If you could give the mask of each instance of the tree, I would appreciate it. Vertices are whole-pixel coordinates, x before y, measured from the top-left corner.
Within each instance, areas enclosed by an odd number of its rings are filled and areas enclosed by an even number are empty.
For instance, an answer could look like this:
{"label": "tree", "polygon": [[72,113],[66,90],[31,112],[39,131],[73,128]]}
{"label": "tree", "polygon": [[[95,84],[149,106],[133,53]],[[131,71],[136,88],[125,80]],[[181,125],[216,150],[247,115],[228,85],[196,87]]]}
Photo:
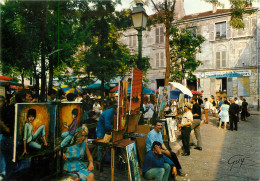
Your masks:
{"label": "tree", "polygon": [[192,74],[201,63],[202,62],[198,60],[197,61],[195,57],[197,53],[201,52],[201,45],[205,40],[204,36],[198,35],[197,35],[190,30],[188,30],[184,28],[178,28],[177,26],[173,26],[171,27],[170,36],[170,46],[171,70],[170,69],[171,78],[169,79],[176,81],[180,81],[185,78],[185,73],[188,73],[188,76],[191,77],[194,75]]}

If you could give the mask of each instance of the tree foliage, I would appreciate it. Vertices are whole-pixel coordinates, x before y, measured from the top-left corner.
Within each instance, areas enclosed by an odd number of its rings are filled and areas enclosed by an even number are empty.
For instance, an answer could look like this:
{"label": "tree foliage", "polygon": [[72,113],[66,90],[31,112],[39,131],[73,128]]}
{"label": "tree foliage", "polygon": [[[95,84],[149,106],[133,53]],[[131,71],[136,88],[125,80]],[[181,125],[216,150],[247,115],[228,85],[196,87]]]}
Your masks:
{"label": "tree foliage", "polygon": [[170,43],[171,51],[170,49],[171,65],[171,77],[170,79],[175,81],[179,81],[185,78],[185,73],[188,73],[188,77],[192,77],[193,74],[192,74],[201,63],[202,62],[198,60],[197,61],[195,57],[197,53],[201,52],[201,45],[205,40],[204,36],[198,35],[197,35],[188,30],[184,28],[178,28],[177,26],[173,26],[171,27],[170,36]]}

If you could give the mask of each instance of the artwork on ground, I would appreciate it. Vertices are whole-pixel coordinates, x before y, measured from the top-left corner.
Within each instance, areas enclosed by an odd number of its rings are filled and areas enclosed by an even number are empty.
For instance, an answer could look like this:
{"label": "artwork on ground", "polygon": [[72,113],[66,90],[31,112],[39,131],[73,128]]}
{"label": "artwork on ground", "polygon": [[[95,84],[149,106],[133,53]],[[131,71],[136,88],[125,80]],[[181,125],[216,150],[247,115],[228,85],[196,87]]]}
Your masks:
{"label": "artwork on ground", "polygon": [[55,148],[61,148],[69,146],[76,144],[80,142],[81,136],[85,131],[84,127],[81,127],[82,123],[83,114],[82,103],[62,103],[60,104],[59,104],[57,109],[58,111],[58,116],[59,120],[57,121],[58,125],[56,137]]}
{"label": "artwork on ground", "polygon": [[129,107],[129,103],[127,98],[128,86],[128,82],[126,81],[120,81],[119,86],[119,95],[118,102],[117,119],[117,123],[116,130],[121,130],[125,128],[126,124],[126,118],[127,108]]}
{"label": "artwork on ground", "polygon": [[166,118],[167,122],[169,137],[170,142],[172,142],[176,141],[175,131],[177,130],[177,122],[171,118]]}
{"label": "artwork on ground", "polygon": [[184,106],[185,101],[184,96],[184,94],[180,94],[179,97],[179,106],[177,107],[183,108]]}
{"label": "artwork on ground", "polygon": [[130,174],[130,180],[135,181],[141,181],[141,177],[139,171],[139,166],[137,156],[137,154],[135,142],[133,143],[132,143],[127,146],[126,147],[127,153],[128,163]]}
{"label": "artwork on ground", "polygon": [[54,105],[43,103],[20,103],[15,105],[15,121],[14,140],[14,144],[13,161],[15,161],[32,157],[46,154],[54,149],[55,135],[56,105]]}
{"label": "artwork on ground", "polygon": [[142,89],[142,71],[141,71],[137,69],[133,69],[132,83],[131,87],[130,106],[130,114],[139,114],[140,112],[141,97]]}

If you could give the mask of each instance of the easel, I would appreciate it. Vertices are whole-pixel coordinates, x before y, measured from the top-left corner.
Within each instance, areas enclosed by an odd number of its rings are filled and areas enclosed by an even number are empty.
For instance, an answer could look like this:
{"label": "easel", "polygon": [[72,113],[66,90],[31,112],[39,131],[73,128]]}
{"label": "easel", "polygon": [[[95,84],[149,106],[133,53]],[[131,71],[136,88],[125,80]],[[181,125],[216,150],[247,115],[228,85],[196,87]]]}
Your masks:
{"label": "easel", "polygon": [[[94,141],[93,143],[100,146],[106,147],[106,149],[102,156],[101,160],[103,159],[108,149],[111,149],[111,181],[114,181],[114,171],[115,165],[114,167],[115,161],[115,148],[119,148],[128,164],[129,164],[128,161],[127,157],[124,151],[127,145],[128,145],[134,142],[134,141],[127,139],[123,139],[123,135],[125,131],[126,130],[122,130],[120,131],[112,131],[112,141],[107,143],[104,142],[104,139],[99,139]],[[128,180],[130,180],[130,171],[128,166]]]}

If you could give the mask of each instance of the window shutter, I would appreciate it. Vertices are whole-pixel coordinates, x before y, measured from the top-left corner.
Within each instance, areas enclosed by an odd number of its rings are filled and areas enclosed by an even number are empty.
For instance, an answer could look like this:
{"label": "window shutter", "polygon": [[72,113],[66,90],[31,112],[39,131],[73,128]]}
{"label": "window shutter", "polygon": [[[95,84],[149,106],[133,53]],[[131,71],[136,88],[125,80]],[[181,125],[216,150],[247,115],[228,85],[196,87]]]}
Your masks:
{"label": "window shutter", "polygon": [[159,42],[159,28],[156,28],[155,31],[156,38],[156,42],[154,43],[158,44]]}
{"label": "window shutter", "polygon": [[137,36],[133,36],[133,47],[136,47],[137,45]]}
{"label": "window shutter", "polygon": [[226,51],[222,51],[222,66],[223,68],[226,67]]}
{"label": "window shutter", "polygon": [[156,67],[159,67],[159,53],[156,53]]}
{"label": "window shutter", "polygon": [[130,48],[132,46],[131,41],[132,43],[131,39],[131,36],[129,36],[129,46]]}
{"label": "window shutter", "polygon": [[220,52],[216,52],[216,68],[220,68]]}
{"label": "window shutter", "polygon": [[161,51],[160,56],[161,67],[165,67],[165,63],[163,62],[165,62],[164,57],[164,53],[162,52]]}
{"label": "window shutter", "polygon": [[164,34],[163,27],[160,27],[160,43],[164,43]]}

